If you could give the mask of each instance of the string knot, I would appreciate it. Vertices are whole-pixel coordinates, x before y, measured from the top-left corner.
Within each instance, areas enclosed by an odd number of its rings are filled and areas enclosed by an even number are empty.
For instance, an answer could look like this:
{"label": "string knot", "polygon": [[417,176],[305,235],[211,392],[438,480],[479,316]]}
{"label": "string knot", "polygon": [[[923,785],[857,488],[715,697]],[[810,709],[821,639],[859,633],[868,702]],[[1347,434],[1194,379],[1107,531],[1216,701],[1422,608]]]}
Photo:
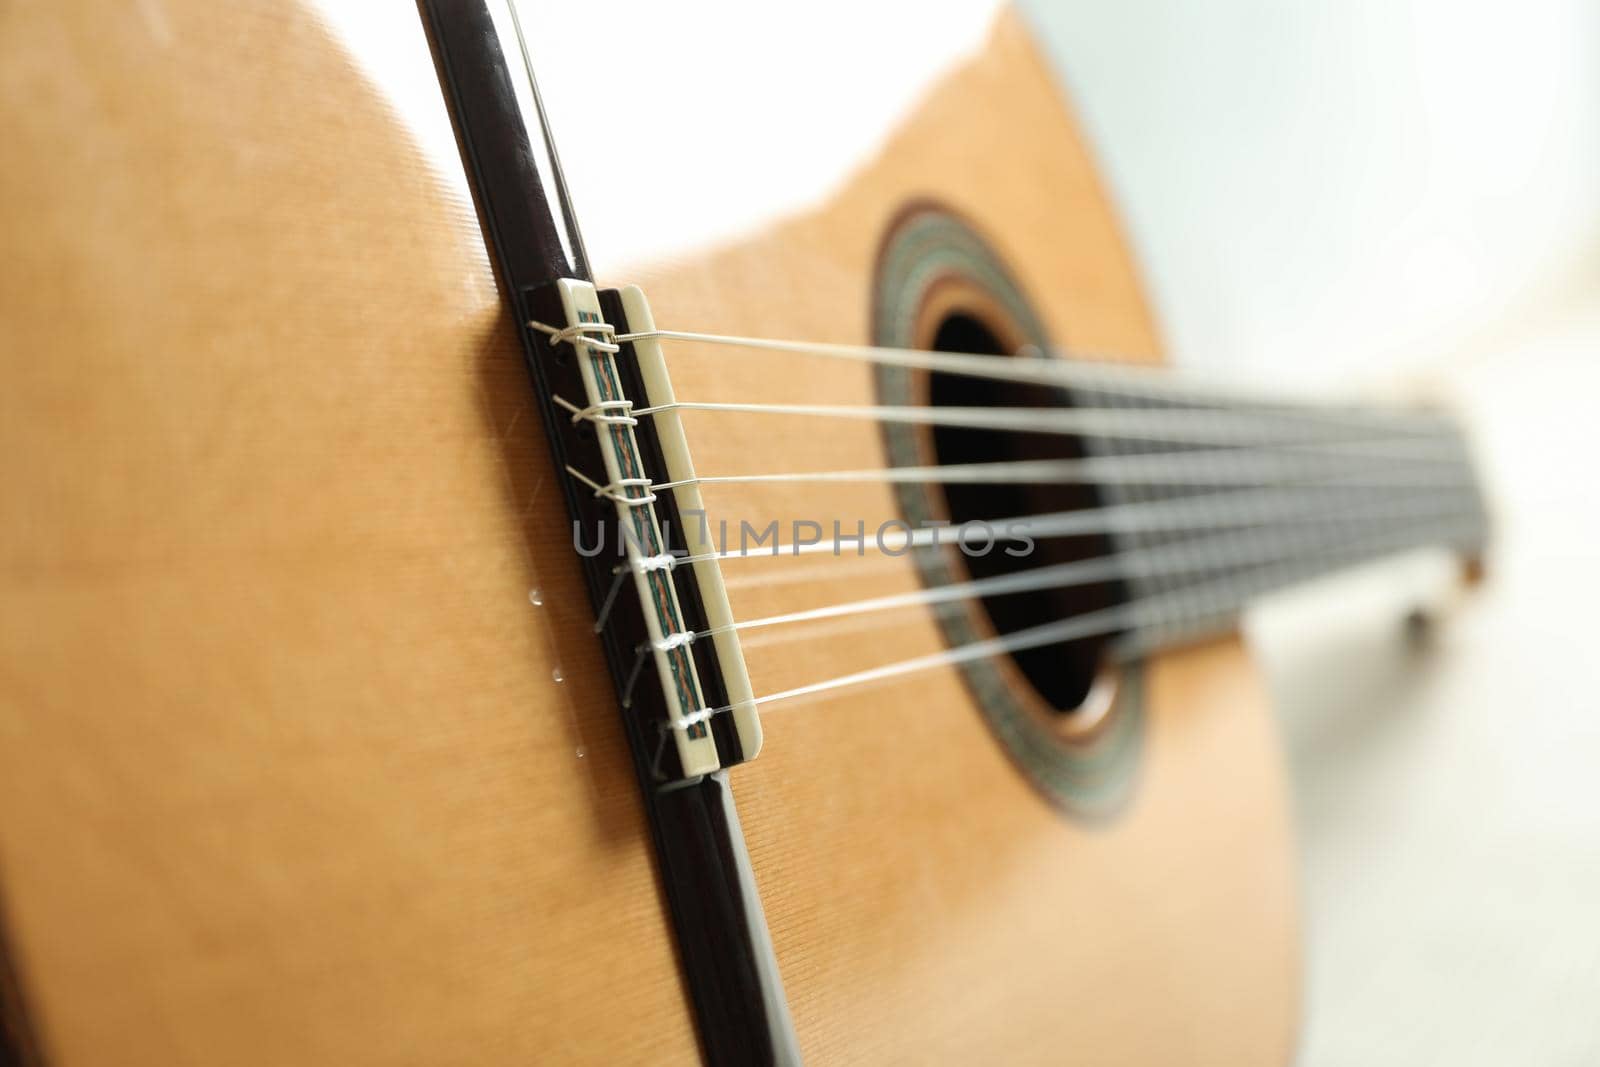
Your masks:
{"label": "string knot", "polygon": [[[598,483],[569,464],[565,469],[571,477],[593,490],[595,497],[608,499],[625,506],[636,507],[654,503],[658,496],[649,490],[653,483],[651,479],[642,477],[634,478],[621,478],[605,484]],[[644,490],[643,495],[633,496],[628,490],[637,488]]]}
{"label": "string knot", "polygon": [[638,572],[642,574],[646,574],[659,570],[673,571],[678,561],[678,556],[670,551],[654,556],[642,558],[635,565]]}
{"label": "string knot", "polygon": [[625,399],[605,400],[581,408],[559,395],[551,397],[555,404],[571,413],[571,421],[574,425],[585,420],[600,424],[608,424],[630,426],[638,426],[638,419],[632,415],[633,401]]}
{"label": "string knot", "polygon": [[709,721],[723,709],[717,709],[706,707],[696,711],[679,719],[673,720],[670,724],[672,729],[682,732]]}
{"label": "string knot", "polygon": [[654,647],[661,652],[669,652],[675,649],[692,644],[696,640],[697,634],[692,631],[681,631],[669,635],[655,643]]}
{"label": "string knot", "polygon": [[557,327],[535,320],[529,320],[526,326],[547,335],[551,346],[568,343],[574,346],[584,345],[596,351],[614,354],[620,352],[620,345],[613,343],[616,333],[614,327],[606,322],[582,323],[565,327]]}

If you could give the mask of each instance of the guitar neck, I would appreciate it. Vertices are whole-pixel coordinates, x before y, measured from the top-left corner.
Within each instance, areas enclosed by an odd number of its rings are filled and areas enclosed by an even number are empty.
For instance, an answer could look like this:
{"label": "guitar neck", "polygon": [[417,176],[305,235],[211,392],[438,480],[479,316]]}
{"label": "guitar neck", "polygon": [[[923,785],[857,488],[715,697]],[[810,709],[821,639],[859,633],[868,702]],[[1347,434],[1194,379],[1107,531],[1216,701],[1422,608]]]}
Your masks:
{"label": "guitar neck", "polygon": [[1113,514],[1109,537],[1121,558],[1129,621],[1123,650],[1148,652],[1235,627],[1242,611],[1264,594],[1391,555],[1426,547],[1445,548],[1468,560],[1481,556],[1488,538],[1488,517],[1464,433],[1453,419],[1435,412],[1345,407],[1316,407],[1230,398],[1178,389],[1157,393],[1106,389],[1074,389],[1074,407],[1096,413],[1108,432],[1086,432],[1080,438],[1103,507]]}

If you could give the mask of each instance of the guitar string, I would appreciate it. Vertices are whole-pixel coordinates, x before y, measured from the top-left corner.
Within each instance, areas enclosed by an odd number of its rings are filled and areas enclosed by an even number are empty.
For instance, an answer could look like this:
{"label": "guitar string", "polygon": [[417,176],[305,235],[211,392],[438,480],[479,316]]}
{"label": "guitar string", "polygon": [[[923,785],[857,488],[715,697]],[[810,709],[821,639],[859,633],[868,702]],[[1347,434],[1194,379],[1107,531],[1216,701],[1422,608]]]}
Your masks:
{"label": "guitar string", "polygon": [[[838,568],[824,565],[801,568],[786,568],[781,574],[765,577],[733,573],[726,575],[724,581],[731,587],[784,582],[801,582],[837,577]],[[805,474],[768,476],[713,476],[692,481],[714,483],[725,480],[731,482],[805,482],[813,479],[830,481],[853,480],[854,472],[823,472],[815,476]],[[1456,470],[1454,479],[1426,479],[1426,485],[1389,484],[1386,479],[1376,478],[1372,488],[1408,491],[1419,488],[1445,488],[1457,486],[1467,491],[1473,484],[1470,473],[1463,462],[1456,460],[1452,463]],[[864,552],[850,552],[835,544],[838,557],[854,560],[851,568],[853,573],[867,571],[872,565]],[[902,480],[877,478],[877,471],[949,471],[952,467],[930,467],[926,468],[867,468],[862,471],[863,480]],[[1146,458],[1170,455],[1174,457],[1195,456],[1195,452],[1149,453],[1114,457],[1097,457],[1097,459],[1138,461]],[[1123,479],[1094,479],[1094,485],[1138,485],[1151,484],[1132,477]],[[876,568],[895,568],[900,554],[892,556],[877,556]],[[1361,488],[1358,478],[1353,484],[1336,478],[1327,485],[1337,489]],[[774,554],[769,550],[764,552],[729,553],[716,558],[730,559],[745,556],[768,556]],[[936,484],[942,479],[914,477],[903,480],[916,484]],[[714,553],[683,558],[682,562],[695,562],[712,558]],[[1182,494],[1168,499],[1176,500],[1189,499],[1200,494]],[[687,480],[679,483],[662,483],[663,488],[691,483]],[[964,480],[959,476],[945,480],[946,485]],[[1019,521],[1015,519],[990,520],[997,524]],[[1404,458],[1397,457],[1396,462],[1405,463]],[[1227,482],[1227,478],[1218,478],[1217,482]],[[1195,484],[1201,484],[1204,479],[1196,479]],[[1315,488],[1311,484],[1299,488]],[[1227,461],[1222,457],[1220,467]],[[1217,453],[1224,458],[1227,453]]]}
{"label": "guitar string", "polygon": [[[1192,403],[1197,395],[1210,395],[1219,403],[1240,400],[1241,386],[1222,386],[1206,379],[1177,383],[1178,372],[1124,363],[1090,363],[1075,359],[1010,359],[987,355],[809,342],[668,330],[618,333],[606,322],[560,328],[532,319],[525,325],[546,335],[552,347],[565,343],[615,354],[623,344],[648,339],[683,341],[738,347],[759,351],[807,354],[857,362],[920,369],[973,378],[1045,384],[1102,392],[1127,393],[1154,397],[1175,395]],[[1393,432],[1432,433],[1451,424],[1445,416],[1435,412],[1400,409],[1355,408],[1286,400],[1280,395],[1263,393],[1250,409],[1222,412],[1196,408],[1195,413],[1217,421],[1241,417],[1286,420],[1303,431],[1311,423],[1379,425]],[[677,402],[672,404],[631,409],[634,416],[673,410],[731,410],[775,414],[834,414],[846,410],[846,406],[728,404],[717,402]],[[1031,409],[1041,420],[1041,432],[1093,433],[1108,437],[1116,430],[1044,429],[1042,417],[1085,409],[1080,407]],[[965,412],[976,419],[982,411],[1029,412],[1028,408],[941,408],[945,412]],[[1101,409],[1100,415],[1132,416],[1171,413],[1172,408],[1150,413],[1112,407]],[[896,409],[862,406],[862,418],[895,417],[865,413]],[[925,408],[899,409],[904,417]]]}
{"label": "guitar string", "polygon": [[[1237,382],[1219,385],[1212,379],[1183,369],[1073,353],[1048,352],[1028,346],[1037,355],[1008,359],[990,354],[946,352],[672,330],[617,333],[608,326],[600,331],[618,344],[647,340],[682,342],[803,355],[931,371],[959,376],[1160,397],[1177,396],[1187,400],[1205,396],[1218,403],[1262,403],[1272,406],[1287,405],[1297,409],[1303,405],[1283,395],[1282,391]],[[1325,402],[1307,412],[1312,418],[1367,418],[1384,414]],[[550,334],[555,329],[532,321],[528,326]]]}
{"label": "guitar string", "polygon": [[[1449,440],[1363,438],[1337,441],[1288,442],[1071,459],[867,468],[814,472],[765,472],[698,476],[688,479],[650,483],[653,490],[712,484],[802,482],[860,482],[998,484],[1065,484],[1074,483],[1160,485],[1287,484],[1312,478],[1311,468],[1319,464],[1324,468],[1349,467],[1335,480],[1351,484],[1394,485],[1431,484],[1447,479],[1424,477],[1418,482],[1402,470],[1413,465],[1465,469],[1460,452]],[[621,418],[565,404],[574,414],[574,421],[592,418],[599,423]],[[1037,414],[1054,419],[1059,413],[1053,409],[1037,409]],[[664,406],[636,412],[648,416],[668,409]],[[615,491],[625,487],[589,485],[591,489]]]}
{"label": "guitar string", "polygon": [[[1341,427],[1303,419],[1285,412],[1224,412],[1198,408],[1131,409],[1104,407],[947,406],[796,404],[682,400],[630,409],[635,419],[670,412],[712,412],[783,417],[795,416],[1115,439],[1210,445],[1326,442]],[[1418,416],[1390,415],[1382,428],[1399,437],[1422,437],[1429,447],[1439,447],[1434,437],[1448,424]],[[1386,440],[1383,436],[1363,440]]]}
{"label": "guitar string", "polygon": [[[1262,556],[1219,569],[1223,577],[1237,583],[1255,562],[1265,574],[1280,570],[1284,579],[1274,587],[1284,587],[1325,574],[1332,568],[1316,569],[1360,553],[1358,562],[1446,544],[1468,545],[1472,540],[1473,517],[1464,512],[1437,525],[1394,530],[1385,540],[1364,542],[1358,553],[1349,542],[1328,543],[1315,552],[1298,553],[1291,551]],[[879,612],[831,614],[819,619],[799,621],[789,626],[762,627],[741,637],[741,645],[747,649],[787,645],[848,634],[857,638],[896,628],[904,624],[884,620],[916,609],[942,616],[967,611],[972,601],[961,596],[929,603],[900,603],[884,605]],[[1180,619],[1148,624],[1136,634],[1130,633],[1123,646],[1127,651],[1147,647],[1149,636],[1178,631]],[[1152,567],[1133,577],[1182,577],[1186,574],[1204,576],[1209,568],[1203,563],[1190,568],[1175,567],[1168,571]],[[1251,597],[1241,588],[1233,610],[1235,619]],[[1250,593],[1269,591],[1267,585]],[[1145,642],[1130,640],[1142,635]]]}
{"label": "guitar string", "polygon": [[[1328,430],[1347,430],[1352,424],[1384,430],[1389,435],[1436,435],[1450,423],[1437,416],[1301,408],[1229,413],[1190,408],[1143,410],[1081,406],[1063,409],[1011,407],[929,409],[880,405],[755,404],[690,401],[614,412],[572,408],[574,420],[621,421],[673,411],[712,411],[866,419],[876,421],[1213,444],[1269,443],[1279,446],[1323,442]],[[1175,390],[1170,377],[1158,384],[1108,374],[1104,366],[1087,373],[1050,361],[1007,361],[999,367],[993,356],[913,352],[857,346],[820,345],[665,331],[621,336],[602,328],[617,343],[648,337],[800,352],[975,376],[1171,396]],[[1086,626],[1123,628],[1172,599],[1169,594],[1073,616],[992,639],[757,698],[747,703],[768,704],[893,677],[932,666],[1056,643]],[[953,483],[966,477],[978,482],[1044,477],[1089,480],[1083,461],[1057,461],[1052,464],[974,464],[929,468],[715,476],[654,485],[652,489],[724,481],[836,481],[873,480]],[[885,609],[910,603],[933,603],[963,596],[1021,592],[1041,575],[1005,576],[1010,584],[987,582],[954,583],[943,588],[737,623],[724,629],[750,628]],[[1094,522],[1115,514],[1123,529],[1138,508],[1135,526],[1167,515],[1144,503],[1043,515],[1043,536],[1072,536]],[[563,340],[611,349],[615,346],[588,336],[589,331],[557,330],[531,323],[551,334],[552,345]],[[949,528],[912,531],[900,539],[902,545],[950,543]],[[1145,477],[1166,476],[1146,484],[1168,484],[1181,473],[1171,467],[1171,457],[1163,454],[1154,472],[1145,458]],[[1395,483],[1411,490],[1468,485],[1461,479]],[[1229,498],[1234,503],[1258,502],[1259,489],[1239,494],[1196,494],[1204,505],[1207,497]],[[1239,587],[1236,574],[1208,586],[1237,601]],[[674,725],[686,729],[697,720],[732,710],[736,706],[701,710]],[[1145,554],[1143,567],[1161,569],[1154,559],[1177,561],[1170,545],[1163,554]],[[1077,575],[1101,573],[1108,559],[1078,563]],[[1429,535],[1470,541],[1476,530],[1431,531]],[[676,634],[664,640],[684,642],[719,631],[709,630],[701,634]],[[1349,554],[1355,545],[1344,539],[1331,549],[1336,556]],[[1259,569],[1258,545],[1240,557]],[[1142,557],[1125,553],[1116,565],[1124,568]],[[1195,589],[1187,589],[1183,601],[1192,613]],[[1394,442],[1366,438],[1363,443],[1385,448]],[[706,553],[702,558],[735,558],[725,552]],[[804,543],[792,546],[795,554],[818,546]],[[1060,568],[1047,569],[1057,580],[1069,573]],[[1192,477],[1196,459],[1191,452],[1185,459]],[[1192,401],[1193,387],[1182,386],[1182,396]],[[1239,526],[1236,517],[1221,527]],[[1214,480],[1183,484],[1216,485]],[[1475,515],[1466,524],[1475,528]]]}
{"label": "guitar string", "polygon": [[[1018,533],[1034,540],[1114,532],[1185,532],[1192,529],[1228,530],[1232,538],[1260,531],[1267,520],[1297,524],[1319,524],[1434,519],[1460,512],[1463,507],[1459,494],[1422,493],[1400,502],[1362,500],[1357,504],[1320,502],[1302,510],[1253,507],[1243,498],[1255,494],[1255,503],[1261,504],[1260,489],[1243,493],[1197,494],[1202,504],[1215,505],[1217,495],[1232,500],[1235,506],[1216,512],[1210,522],[1194,521],[1188,511],[1158,510],[1174,501],[1160,501],[1060,512],[1028,519],[994,520],[1020,541]],[[950,544],[970,548],[967,527],[943,526],[921,530],[896,530],[905,549]],[[628,561],[613,568],[614,578],[596,623],[596,631],[602,630],[609,611],[630,572],[657,561],[642,561],[631,551]],[[675,556],[666,561],[672,567],[712,559],[751,558],[754,554],[742,550]],[[821,547],[838,553],[838,544],[799,542],[790,546],[790,558]],[[700,635],[687,631],[670,635],[669,640],[679,643],[695,640]],[[760,553],[758,558],[784,558],[775,540],[773,553]],[[887,553],[889,548],[880,535],[874,546]],[[1088,521],[1097,517],[1111,525],[1095,526]],[[990,536],[985,548],[992,551],[997,541]],[[639,646],[640,662],[649,646]],[[867,545],[864,540],[857,545],[864,554]]]}
{"label": "guitar string", "polygon": [[[1400,447],[1382,450],[1356,448],[1385,442],[1366,440],[1163,452],[1087,458],[915,467],[862,468],[857,470],[713,475],[649,484],[643,497],[629,491],[637,486],[601,485],[574,469],[568,472],[600,496],[643,502],[655,500],[654,490],[726,483],[771,483],[878,482],[908,484],[1064,484],[1199,486],[1313,486],[1366,487],[1394,491],[1470,486],[1470,475],[1457,448],[1450,457],[1415,454],[1415,444],[1436,445],[1428,441],[1401,440]],[[588,416],[574,407],[575,420]],[[1424,474],[1412,473],[1419,465],[1427,470]]]}
{"label": "guitar string", "polygon": [[[1311,487],[1283,490],[1251,489],[1198,493],[1168,500],[1147,501],[980,520],[998,542],[1123,533],[1176,533],[1257,525],[1264,521],[1316,522],[1339,517],[1358,517],[1370,510],[1382,515],[1426,509],[1435,496],[1456,507],[1460,497],[1430,486],[1401,501],[1374,501],[1344,487]],[[843,556],[841,546],[848,541],[856,557],[871,551],[900,556],[915,548],[954,544],[971,546],[973,523],[916,528],[897,518],[886,521],[872,536],[843,535],[833,540],[774,542],[767,549],[764,529],[749,528],[760,551],[721,549],[675,557],[675,566],[713,561],[789,558],[831,552]]]}
{"label": "guitar string", "polygon": [[[1466,484],[1466,471],[1438,470],[1442,461],[1416,460],[1399,455],[1380,465],[1333,471],[1306,469],[1317,466],[1296,456],[1268,455],[1237,458],[1222,451],[1141,454],[1073,459],[1038,460],[770,473],[708,475],[650,484],[653,490],[675,490],[683,487],[725,484],[758,484],[878,482],[920,484],[1071,484],[1160,486],[1289,485],[1323,481],[1357,487],[1404,489]],[[1410,468],[1419,462],[1429,468],[1419,472]]]}
{"label": "guitar string", "polygon": [[[686,410],[829,416],[954,426],[1229,444],[1264,440],[1279,447],[1325,447],[1340,454],[1355,453],[1391,461],[1460,458],[1449,440],[1438,438],[1439,418],[1425,415],[1434,437],[1321,441],[1314,431],[1310,441],[1276,441],[1287,429],[1292,435],[1308,433],[1307,412],[1230,413],[1166,409],[1154,411],[1119,408],[942,408],[818,405],[763,405],[688,401],[635,409],[628,400],[581,408],[559,396],[554,400],[569,411],[573,422],[636,424],[639,417]],[[804,349],[804,344],[686,333],[616,334],[607,323],[557,329],[535,321],[528,324],[547,333],[551,344],[569,343],[612,352],[621,350],[618,342],[652,336],[715,338],[722,343],[747,343],[785,350]],[[666,483],[665,487],[721,481],[934,481],[927,469],[900,469],[870,476],[861,471],[814,474],[767,472],[751,475],[717,475]],[[915,358],[923,365],[949,354],[854,346],[824,346],[827,351],[878,361]],[[1003,472],[1001,467],[945,466],[944,481],[992,482]],[[1154,455],[1110,459],[1139,465],[1129,480],[1188,480],[1161,467],[1151,470]],[[1171,455],[1174,462],[1188,466],[1208,465],[1205,484],[1215,484],[1221,474],[1209,460],[1223,457],[1191,451]],[[1049,482],[1079,479],[1058,463],[1047,475],[1040,465],[1010,468],[1010,472]],[[953,357],[965,373],[985,373],[997,363],[994,357],[958,355]],[[1369,423],[1376,417],[1388,422],[1391,432],[1400,432],[1394,420],[1418,418],[1403,414],[1375,415],[1359,413]],[[602,495],[632,498],[624,486],[590,486]],[[1173,422],[1199,415],[1189,433],[1173,433]],[[1222,481],[1251,483],[1261,479],[1239,473]],[[1278,426],[1264,430],[1259,424],[1264,419],[1270,428],[1275,415]],[[1310,416],[1325,416],[1323,409],[1311,409]],[[1412,423],[1412,434],[1425,432]],[[1387,471],[1381,481],[1395,481]],[[1110,474],[1096,480],[1111,482]]]}
{"label": "guitar string", "polygon": [[[715,475],[659,484],[656,488],[673,488],[681,485],[744,482],[885,481],[907,483],[988,483],[1094,481],[1103,484],[1261,484],[1264,475],[1243,476],[1238,464],[1226,474],[1214,468],[1202,475],[1156,465],[1167,459],[1192,468],[1217,459],[1236,459],[1242,448],[1228,452],[1198,453],[1194,451],[1017,464],[946,465],[941,468],[885,468],[816,473],[794,472],[747,475]],[[943,360],[947,354],[852,346],[822,346],[826,354],[883,362],[912,361],[913,365],[972,373],[984,373],[996,363],[992,356],[956,356],[954,360]],[[850,409],[791,405],[743,406],[689,403],[638,409],[632,413],[647,416],[671,409],[734,410],[811,414],[821,412],[874,418],[897,417],[926,422],[926,409]],[[1380,473],[1352,474],[1331,478],[1305,478],[1313,483],[1323,481],[1361,485],[1371,479],[1374,484],[1404,490],[1457,486],[1464,488],[1471,483],[1463,476],[1417,479],[1387,465]],[[740,343],[786,351],[809,350],[810,346],[794,343],[664,331],[653,336],[731,344]],[[1328,442],[1329,447],[1348,450],[1348,446],[1389,445],[1383,458],[1393,463],[1439,457],[1408,455],[1386,439]],[[1095,413],[1103,424],[1108,418],[1126,420],[1131,413],[1145,417],[1143,428],[1124,427],[1143,436],[1153,432],[1151,418],[1170,422],[1171,410],[1135,413],[1103,409]],[[1059,409],[1020,410],[1056,431],[1064,413]],[[1010,422],[1020,409],[1008,408],[970,411],[974,421],[999,412]],[[1213,437],[1221,421],[1213,412],[1205,412]],[[625,334],[614,337],[618,342],[641,339],[645,334]],[[1318,446],[1324,442],[1292,443],[1287,447]],[[1103,425],[1078,429],[1107,431],[1117,428]],[[1427,439],[1400,444],[1436,446]],[[1097,463],[1101,469],[1100,477],[1087,477]],[[1112,476],[1120,462],[1122,478]],[[1223,439],[1239,436],[1224,430]]]}
{"label": "guitar string", "polygon": [[[1345,542],[1329,535],[1307,537],[1303,531],[1262,528],[1247,531],[1251,536],[1241,537],[1237,533],[1195,538],[989,577],[934,585],[916,591],[843,602],[741,621],[688,634],[688,640],[699,640],[725,632],[735,632],[975,598],[1055,590],[1128,578],[1165,577],[1280,561],[1310,560],[1322,549],[1338,549]],[[1444,511],[1422,523],[1407,515],[1381,540],[1374,536],[1373,547],[1387,547],[1390,538],[1409,547],[1416,537],[1452,534],[1473,516],[1458,509]]]}
{"label": "guitar string", "polygon": [[[744,707],[761,708],[948,666],[1125,630],[1137,631],[1145,627],[1171,625],[1174,620],[1195,621],[1212,616],[1232,618],[1239,608],[1240,574],[1231,574],[1220,579],[1068,617],[1032,627],[804,685],[713,708],[701,708],[671,727],[683,728]],[[1368,550],[1364,544],[1346,543],[1324,558],[1331,561],[1358,555]],[[1276,564],[1252,569],[1261,571],[1252,584],[1263,584],[1260,579],[1275,574]],[[1458,537],[1464,547],[1473,534],[1467,529]]]}
{"label": "guitar string", "polygon": [[[1293,536],[1300,545],[1317,545],[1315,534],[1318,525],[1352,526],[1356,523],[1372,523],[1380,528],[1388,523],[1428,521],[1432,522],[1462,515],[1462,505],[1458,497],[1435,494],[1424,494],[1392,504],[1375,505],[1367,500],[1365,509],[1322,505],[1296,511],[1250,509],[1236,506],[1226,510],[1213,525],[1162,522],[1164,515],[1156,514],[1153,504],[1132,504],[1115,509],[1087,509],[1058,513],[1061,525],[1042,528],[1035,526],[1026,535],[1031,537],[1078,536],[1075,526],[1066,526],[1070,522],[1083,526],[1080,518],[1094,510],[1101,512],[1120,510],[1122,517],[1118,522],[1123,531],[1143,528],[1181,533],[1192,528],[1200,530],[1230,530],[1226,537],[1239,543],[1251,545],[1251,552],[1258,552],[1262,531],[1272,530],[1265,520],[1291,524],[1277,531],[1279,537]],[[635,557],[613,569],[614,577],[595,625],[597,632],[605,628],[605,620],[627,577],[641,563]],[[732,626],[693,632],[686,630],[665,635],[657,649],[661,651],[730,630],[746,629],[755,622],[736,623]],[[1042,582],[1039,567],[1029,571],[982,580],[977,589],[1003,590],[1017,583],[1025,586],[1012,592],[1026,592],[1026,582]],[[933,530],[914,532],[937,534],[921,540],[927,544],[967,544],[962,529],[942,526]],[[1184,550],[1212,549],[1210,564],[1216,563],[1216,549],[1225,537],[1214,536],[1209,539],[1202,537],[1175,545],[1162,545],[1163,549],[1173,548],[1173,555]],[[909,593],[909,597],[925,598],[926,603],[940,603],[949,599],[944,591],[959,582],[926,586],[922,593]],[[646,656],[654,646],[644,643],[634,650],[637,659],[632,677],[637,678]],[[696,557],[675,557],[671,565],[712,558],[747,558],[745,554],[726,557],[713,552]],[[1090,564],[1104,566],[1119,558],[1114,554],[1094,560],[1078,561],[1086,570]],[[820,618],[832,613],[841,605],[826,606],[810,611]],[[1310,523],[1311,536],[1293,529],[1300,523]],[[1063,581],[1058,585],[1040,584],[1040,589],[1051,587],[1066,587],[1076,581]],[[1069,569],[1057,569],[1052,577],[1075,573]],[[1168,563],[1176,573],[1184,573],[1182,566]],[[1258,561],[1246,553],[1243,562]],[[1310,555],[1302,546],[1301,555]],[[1171,504],[1167,500],[1154,504]],[[783,558],[775,553],[770,558]],[[989,549],[994,549],[994,542],[990,542]]]}

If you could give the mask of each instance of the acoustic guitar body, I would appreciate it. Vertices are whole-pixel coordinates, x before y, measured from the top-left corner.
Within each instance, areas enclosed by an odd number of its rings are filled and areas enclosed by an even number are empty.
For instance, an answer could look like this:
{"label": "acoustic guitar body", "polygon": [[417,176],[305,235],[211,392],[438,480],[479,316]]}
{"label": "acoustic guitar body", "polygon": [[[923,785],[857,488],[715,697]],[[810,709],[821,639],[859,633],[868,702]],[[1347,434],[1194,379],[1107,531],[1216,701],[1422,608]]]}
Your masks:
{"label": "acoustic guitar body", "polygon": [[[702,1052],[641,801],[512,313],[498,286],[421,15],[404,4],[333,16],[295,4],[15,3],[0,8],[0,220],[0,871],[19,1032],[48,1064],[676,1063]],[[812,1063],[1280,1064],[1291,1058],[1299,996],[1295,888],[1280,752],[1258,677],[1237,638],[1152,657],[1066,748],[1123,730],[1114,782],[1077,800],[1030,772],[966,671],[953,666],[771,708],[761,755],[729,775],[800,1050]],[[902,64],[887,43],[839,159],[822,161],[719,111],[719,100],[804,101],[783,64],[729,58],[730,27],[683,14],[632,63],[596,64],[629,24],[577,6],[526,4],[521,18],[598,282],[642,285],[661,327],[755,336],[932,347],[952,315],[980,324],[1009,349],[1040,334],[1060,349],[1159,360],[1158,334],[1090,152],[1022,18],[1007,9],[941,29],[941,59]],[[782,691],[947,647],[946,621],[928,608],[745,640],[756,691]],[[860,364],[685,345],[670,354],[680,397],[827,404],[882,404],[885,380]],[[890,443],[878,427],[711,415],[684,419],[699,469],[746,472],[881,466]],[[910,559],[731,559],[723,570],[738,619],[920,588]],[[705,490],[712,517],[881,521],[902,511],[893,487],[733,484]],[[889,278],[897,240],[928,222],[984,268]],[[1003,701],[1049,718],[1024,672],[1002,660],[991,677]],[[779,113],[807,145],[825,135]],[[854,78],[819,55],[818,78]],[[795,172],[830,175],[797,194]]]}

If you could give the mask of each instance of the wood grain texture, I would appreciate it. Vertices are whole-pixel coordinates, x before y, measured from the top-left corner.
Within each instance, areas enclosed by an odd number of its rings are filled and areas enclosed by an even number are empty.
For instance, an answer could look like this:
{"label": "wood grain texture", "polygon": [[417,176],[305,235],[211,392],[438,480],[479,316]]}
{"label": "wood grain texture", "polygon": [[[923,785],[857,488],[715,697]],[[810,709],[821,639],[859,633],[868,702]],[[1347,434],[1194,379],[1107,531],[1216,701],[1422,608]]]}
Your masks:
{"label": "wood grain texture", "polygon": [[0,266],[0,464],[0,853],[26,979],[55,1063],[64,1064],[468,1063],[693,1059],[694,1041],[659,900],[640,806],[523,368],[471,210],[427,169],[397,121],[311,14],[291,7],[165,4],[157,27],[135,6],[8,4],[0,15],[0,129],[6,258]]}
{"label": "wood grain texture", "polygon": [[[312,15],[292,7],[169,3],[150,8],[15,4],[0,9],[0,221],[0,839],[0,862],[28,993],[59,1064],[667,1062],[696,1054],[628,761],[518,354],[470,207],[423,161],[402,125]],[[1141,787],[1122,818],[1097,828],[1069,822],[1027,787],[992,740],[954,671],[769,713],[767,750],[734,780],[803,1047],[811,1062],[1275,1063],[1288,1059],[1296,1001],[1293,896],[1276,738],[1241,648],[1225,641],[1156,664]],[[1019,22],[1007,14],[973,60],[953,70],[823,206],[717,249],[596,264],[602,283],[641,282],[662,325],[855,342],[866,339],[871,264],[886,225],[907,202],[934,199],[967,216],[1010,263],[1058,341],[1154,359],[1158,345],[1132,266],[1084,147]],[[875,428],[686,417],[702,473],[873,465],[883,460]],[[836,624],[747,642],[758,693],[937,649],[934,623],[912,612],[885,629]],[[668,353],[682,398],[863,403],[872,393],[867,370],[801,358],[732,360],[683,347]],[[729,565],[730,596],[740,618],[916,586],[899,561],[782,560]],[[893,500],[881,485],[822,495],[746,485],[705,494],[714,515],[887,519]],[[603,198],[574,189],[580,211],[605,211]],[[442,102],[409,125],[447,122]]]}

